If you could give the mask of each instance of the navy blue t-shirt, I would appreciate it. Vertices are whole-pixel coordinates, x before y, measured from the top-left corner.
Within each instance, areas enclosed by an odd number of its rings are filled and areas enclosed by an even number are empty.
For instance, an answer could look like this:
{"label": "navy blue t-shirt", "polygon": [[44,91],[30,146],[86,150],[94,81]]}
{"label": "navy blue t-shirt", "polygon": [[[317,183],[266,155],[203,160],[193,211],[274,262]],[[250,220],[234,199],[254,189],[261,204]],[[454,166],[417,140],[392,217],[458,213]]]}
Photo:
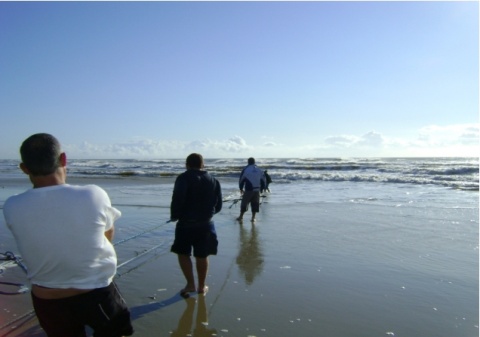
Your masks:
{"label": "navy blue t-shirt", "polygon": [[220,183],[214,178],[208,172],[194,169],[189,169],[178,176],[175,182],[171,205],[171,220],[180,220],[180,222],[201,222],[210,221],[214,214],[218,213],[222,208],[222,196]]}

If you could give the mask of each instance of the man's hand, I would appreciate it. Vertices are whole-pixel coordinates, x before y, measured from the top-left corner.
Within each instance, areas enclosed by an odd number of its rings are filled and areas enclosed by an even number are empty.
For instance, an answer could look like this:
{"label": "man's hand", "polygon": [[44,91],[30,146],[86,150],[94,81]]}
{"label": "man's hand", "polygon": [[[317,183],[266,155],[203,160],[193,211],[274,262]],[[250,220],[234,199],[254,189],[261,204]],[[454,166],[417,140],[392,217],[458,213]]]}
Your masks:
{"label": "man's hand", "polygon": [[112,228],[104,233],[106,238],[111,242],[113,241],[114,232],[114,228],[112,225]]}

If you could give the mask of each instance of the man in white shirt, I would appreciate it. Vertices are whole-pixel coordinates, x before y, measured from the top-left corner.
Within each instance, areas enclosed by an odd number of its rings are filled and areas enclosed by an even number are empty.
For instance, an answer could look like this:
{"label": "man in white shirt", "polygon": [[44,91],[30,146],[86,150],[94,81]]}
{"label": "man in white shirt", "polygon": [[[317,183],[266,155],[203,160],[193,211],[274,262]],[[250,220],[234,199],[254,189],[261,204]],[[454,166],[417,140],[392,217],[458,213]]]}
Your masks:
{"label": "man in white shirt", "polygon": [[5,202],[3,210],[7,226],[13,233],[23,260],[28,270],[27,276],[32,285],[32,302],[40,324],[49,337],[74,337],[85,336],[85,325],[90,326],[94,331],[96,337],[117,337],[133,335],[133,331],[127,306],[113,280],[116,270],[117,260],[112,241],[114,230],[114,221],[121,216],[120,211],[111,206],[110,199],[105,191],[96,185],[74,186],[66,184],[66,155],[62,152],[58,140],[50,134],[41,133],[32,135],[23,142],[20,150],[22,161],[20,167],[24,173],[28,175],[34,188],[11,197]]}
{"label": "man in white shirt", "polygon": [[254,224],[256,215],[259,211],[260,199],[260,192],[266,189],[266,179],[263,171],[255,165],[255,159],[251,156],[248,160],[248,165],[244,167],[240,175],[239,182],[239,187],[242,197],[239,217],[236,219],[240,222],[242,222],[244,213],[248,210],[248,205],[251,205],[252,216],[251,221]]}

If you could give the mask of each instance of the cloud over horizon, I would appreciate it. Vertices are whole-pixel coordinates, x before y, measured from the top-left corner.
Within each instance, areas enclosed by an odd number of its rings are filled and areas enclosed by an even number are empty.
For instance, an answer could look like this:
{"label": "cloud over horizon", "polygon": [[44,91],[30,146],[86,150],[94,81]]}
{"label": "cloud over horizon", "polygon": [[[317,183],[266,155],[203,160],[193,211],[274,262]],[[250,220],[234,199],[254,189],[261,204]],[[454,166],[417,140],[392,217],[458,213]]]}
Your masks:
{"label": "cloud over horizon", "polygon": [[[183,158],[191,152],[198,152],[207,157],[214,158],[255,156],[262,157],[354,157],[362,156],[377,157],[412,156],[429,156],[428,153],[433,153],[433,156],[476,156],[479,152],[480,128],[478,123],[474,124],[461,124],[445,126],[432,125],[424,127],[417,131],[417,139],[400,139],[386,136],[376,131],[370,131],[361,135],[346,135],[326,136],[322,144],[307,144],[300,146],[288,146],[269,140],[257,145],[249,143],[243,137],[236,135],[224,140],[206,139],[190,141],[142,139],[133,139],[121,143],[109,144],[95,144],[85,141],[80,144],[65,144],[64,148],[71,158],[81,159],[86,158],[92,159],[99,158],[105,159],[122,158],[144,159],[161,158]],[[367,155],[358,155],[362,153]]]}

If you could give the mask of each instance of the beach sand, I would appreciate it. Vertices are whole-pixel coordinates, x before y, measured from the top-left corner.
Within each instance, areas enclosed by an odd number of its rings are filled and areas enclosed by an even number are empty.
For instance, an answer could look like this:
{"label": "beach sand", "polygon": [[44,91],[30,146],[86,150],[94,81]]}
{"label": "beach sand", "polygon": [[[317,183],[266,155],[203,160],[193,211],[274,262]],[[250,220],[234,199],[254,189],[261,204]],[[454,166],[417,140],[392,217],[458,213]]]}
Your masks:
{"label": "beach sand", "polygon": [[[471,337],[478,336],[478,213],[470,209],[409,209],[343,202],[327,203],[299,203],[288,201],[287,192],[274,192],[265,198],[255,224],[249,222],[250,213],[246,213],[243,224],[234,221],[239,212],[239,204],[225,203],[222,212],[215,217],[219,246],[218,256],[210,256],[210,267],[207,279],[209,290],[206,295],[193,295],[187,300],[177,294],[185,283],[174,254],[169,252],[173,237],[174,224],[166,222],[169,216],[169,199],[173,185],[173,179],[164,180],[161,185],[149,186],[151,181],[125,179],[120,184],[118,180],[103,180],[95,182],[109,191],[113,204],[124,213],[117,223],[115,242],[127,240],[116,246],[119,264],[134,259],[119,269],[116,281],[131,309],[136,336],[154,337],[171,336],[302,336],[306,337],[325,336],[402,336]],[[29,293],[2,297],[1,326],[31,311]],[[44,336],[32,314],[0,331],[0,336]],[[135,203],[129,202],[132,192],[124,193],[131,184],[144,184],[146,190],[156,190],[158,202],[144,196],[140,188]],[[27,283],[20,267],[6,269],[0,276],[0,282]],[[3,216],[0,220],[0,251],[16,250],[13,240],[6,231]],[[235,185],[226,182],[225,195],[235,192]],[[17,289],[3,284],[1,290]]]}

